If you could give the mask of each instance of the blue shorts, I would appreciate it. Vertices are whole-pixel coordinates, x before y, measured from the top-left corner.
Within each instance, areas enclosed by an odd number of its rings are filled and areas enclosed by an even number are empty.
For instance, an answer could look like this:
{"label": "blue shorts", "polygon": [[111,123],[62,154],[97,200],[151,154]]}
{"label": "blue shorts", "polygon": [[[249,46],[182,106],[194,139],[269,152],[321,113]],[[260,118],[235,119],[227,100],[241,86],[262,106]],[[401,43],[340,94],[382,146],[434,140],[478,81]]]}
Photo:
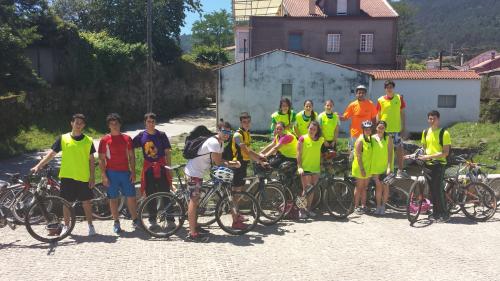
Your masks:
{"label": "blue shorts", "polygon": [[136,193],[134,185],[130,180],[130,171],[118,171],[106,170],[106,174],[109,180],[109,186],[107,190],[107,195],[109,199],[114,199],[119,197],[120,193],[126,197],[135,197]]}
{"label": "blue shorts", "polygon": [[400,134],[401,133],[395,132],[391,133],[388,133],[388,135],[392,137],[394,146],[396,147],[397,146],[401,146],[402,144],[402,140]]}

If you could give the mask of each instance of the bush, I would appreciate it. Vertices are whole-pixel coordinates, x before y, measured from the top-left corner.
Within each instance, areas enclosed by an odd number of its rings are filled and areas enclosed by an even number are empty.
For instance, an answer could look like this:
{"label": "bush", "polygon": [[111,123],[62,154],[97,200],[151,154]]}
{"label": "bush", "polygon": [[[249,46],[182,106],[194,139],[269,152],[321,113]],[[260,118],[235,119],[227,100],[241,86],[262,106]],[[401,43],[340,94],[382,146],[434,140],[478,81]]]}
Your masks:
{"label": "bush", "polygon": [[230,61],[228,52],[223,49],[216,46],[198,46],[193,49],[192,54],[192,58],[193,56],[195,62],[200,63],[214,65],[222,65],[226,64]]}
{"label": "bush", "polygon": [[483,122],[497,123],[500,122],[500,103],[496,100],[491,100],[488,102],[482,102],[481,104],[480,117],[480,121]]}

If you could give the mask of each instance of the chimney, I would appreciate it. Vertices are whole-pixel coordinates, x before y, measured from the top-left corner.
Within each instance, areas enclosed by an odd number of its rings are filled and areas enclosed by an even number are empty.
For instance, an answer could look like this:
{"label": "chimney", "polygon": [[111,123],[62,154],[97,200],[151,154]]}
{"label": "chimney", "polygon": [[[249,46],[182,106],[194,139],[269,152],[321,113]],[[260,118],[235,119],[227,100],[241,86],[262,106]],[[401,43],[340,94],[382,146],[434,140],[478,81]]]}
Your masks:
{"label": "chimney", "polygon": [[309,14],[312,15],[316,14],[316,0],[309,0]]}
{"label": "chimney", "polygon": [[492,51],[494,52],[491,52],[491,60],[494,60],[496,57],[496,52]]}

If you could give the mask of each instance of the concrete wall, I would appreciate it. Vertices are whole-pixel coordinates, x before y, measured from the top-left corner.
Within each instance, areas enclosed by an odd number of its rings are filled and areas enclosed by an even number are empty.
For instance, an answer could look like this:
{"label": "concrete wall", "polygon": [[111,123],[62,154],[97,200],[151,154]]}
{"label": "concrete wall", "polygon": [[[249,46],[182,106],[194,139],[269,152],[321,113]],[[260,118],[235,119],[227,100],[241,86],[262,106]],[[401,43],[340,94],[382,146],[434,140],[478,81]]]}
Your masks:
{"label": "concrete wall", "polygon": [[[315,111],[319,112],[323,111],[324,100],[333,99],[335,103],[334,111],[343,112],[348,103],[355,99],[353,91],[357,85],[362,84],[368,85],[370,81],[370,75],[364,73],[291,53],[280,51],[276,51],[250,59],[245,62],[246,70],[244,75],[244,63],[240,62],[223,68],[219,72],[219,87],[217,99],[218,109],[218,118],[223,118],[235,127],[239,125],[239,112],[248,111],[252,117],[252,131],[269,132],[271,114],[277,110],[281,96],[283,83],[292,83],[292,105],[298,111],[303,110],[303,103],[305,99],[313,99]],[[342,124],[343,131],[347,131],[349,123]]]}
{"label": "concrete wall", "polygon": [[[352,66],[359,69],[394,69],[396,65],[396,18],[391,19],[348,16],[337,16],[339,17],[317,18],[269,17],[250,17],[250,53],[252,57],[262,53],[278,49],[288,50],[288,34],[293,33],[302,33],[302,49],[301,53],[340,64]],[[374,33],[373,53],[359,53],[361,33]],[[340,53],[327,53],[327,37],[329,33],[341,34]]]}
{"label": "concrete wall", "polygon": [[[427,120],[427,113],[432,110],[438,110],[441,115],[441,122],[442,126],[449,126],[455,123],[467,121],[474,122],[479,120],[480,106],[480,80],[436,80],[395,80],[396,86],[395,91],[403,95],[407,105],[406,114],[407,130],[411,132],[419,132],[428,127]],[[438,108],[438,95],[456,95],[456,108]],[[372,83],[371,93],[375,97],[374,102],[379,97],[384,95],[384,80],[374,80]]]}

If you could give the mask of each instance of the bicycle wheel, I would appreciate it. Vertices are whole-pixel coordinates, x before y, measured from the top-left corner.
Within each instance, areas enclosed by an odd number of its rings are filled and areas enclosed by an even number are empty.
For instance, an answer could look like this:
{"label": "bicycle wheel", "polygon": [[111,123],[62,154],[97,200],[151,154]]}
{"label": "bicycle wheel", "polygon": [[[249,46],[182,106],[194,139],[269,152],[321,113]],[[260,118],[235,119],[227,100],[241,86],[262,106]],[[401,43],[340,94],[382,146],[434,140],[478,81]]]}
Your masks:
{"label": "bicycle wheel", "polygon": [[[217,220],[215,216],[217,203],[221,200],[221,196],[219,192],[214,192],[209,194],[209,189],[208,187],[202,187],[200,190],[200,204],[198,207],[197,213],[198,215],[197,224],[201,226],[208,226],[212,224]],[[208,194],[209,198],[203,198]]]}
{"label": "bicycle wheel", "polygon": [[[233,192],[229,198],[226,194],[218,203],[216,209],[216,217],[218,225],[226,232],[233,235],[241,235],[254,229],[258,221],[260,211],[256,199],[250,194],[246,192]],[[246,213],[246,216],[241,215]]]}
{"label": "bicycle wheel", "polygon": [[310,210],[315,210],[319,208],[321,204],[322,200],[322,192],[323,188],[321,186],[325,185],[326,187],[326,181],[325,184],[324,184],[320,182],[319,183],[318,187],[314,188],[311,195],[312,196]]}
{"label": "bicycle wheel", "polygon": [[461,208],[459,204],[457,204],[457,200],[459,192],[458,185],[460,184],[453,182],[446,182],[445,189],[444,188],[445,194],[446,205],[450,215],[452,214],[456,214],[461,211]]}
{"label": "bicycle wheel", "polygon": [[496,178],[489,180],[486,184],[494,191],[497,202],[497,205],[500,204],[500,178]]}
{"label": "bicycle wheel", "polygon": [[406,210],[406,204],[408,200],[408,194],[403,188],[396,186],[393,185],[389,186],[389,196],[388,200],[386,204],[389,208],[399,212],[405,212]]}
{"label": "bicycle wheel", "polygon": [[410,225],[412,225],[417,221],[422,209],[422,205],[425,198],[423,185],[417,182],[414,182],[411,187],[409,192],[408,199],[406,207],[406,210],[407,218],[410,223]]}
{"label": "bicycle wheel", "polygon": [[[76,222],[74,210],[69,202],[60,197],[54,196],[44,196],[34,202],[29,209],[26,215],[25,221],[25,225],[28,232],[32,237],[41,242],[50,243],[59,241],[71,234]],[[69,218],[69,225],[64,226],[64,209],[66,209],[66,213]],[[40,219],[32,219],[34,218],[42,218]]]}
{"label": "bicycle wheel", "polygon": [[354,203],[354,186],[349,182],[337,179],[331,179],[326,187],[324,187],[323,196],[323,203],[327,210],[332,216],[336,218],[343,219],[350,215],[353,211]]}
{"label": "bicycle wheel", "polygon": [[[35,202],[35,196],[32,189],[25,191],[21,191],[16,198],[14,204],[11,209],[13,217],[19,222],[24,222],[27,214],[30,208]],[[32,224],[38,222],[43,218],[40,216],[32,216],[30,219]],[[50,211],[51,206],[49,201],[46,206]]]}
{"label": "bicycle wheel", "polygon": [[479,182],[473,182],[464,187],[463,192],[464,192],[461,196],[459,203],[463,213],[469,218],[475,221],[479,221],[481,222],[486,221],[494,215],[496,211],[497,207],[497,202],[494,191],[490,187],[483,183]]}
{"label": "bicycle wheel", "polygon": [[284,214],[284,207],[286,203],[285,195],[280,185],[274,184],[269,183],[264,186],[263,190],[258,191],[256,197],[257,202],[260,209],[260,215],[258,219],[258,222],[264,225],[269,226],[275,224],[280,220],[281,220]]}
{"label": "bicycle wheel", "polygon": [[[104,185],[100,184],[97,184],[92,190],[94,197],[91,201],[92,209],[92,215],[94,218],[104,220],[113,218],[110,210],[109,201],[106,190],[107,189]],[[117,209],[120,210],[120,207]]]}
{"label": "bicycle wheel", "polygon": [[153,237],[162,238],[166,238],[177,232],[183,224],[185,219],[185,211],[184,206],[180,200],[176,198],[172,193],[166,192],[159,192],[148,196],[139,207],[138,216],[141,225],[144,230]]}

